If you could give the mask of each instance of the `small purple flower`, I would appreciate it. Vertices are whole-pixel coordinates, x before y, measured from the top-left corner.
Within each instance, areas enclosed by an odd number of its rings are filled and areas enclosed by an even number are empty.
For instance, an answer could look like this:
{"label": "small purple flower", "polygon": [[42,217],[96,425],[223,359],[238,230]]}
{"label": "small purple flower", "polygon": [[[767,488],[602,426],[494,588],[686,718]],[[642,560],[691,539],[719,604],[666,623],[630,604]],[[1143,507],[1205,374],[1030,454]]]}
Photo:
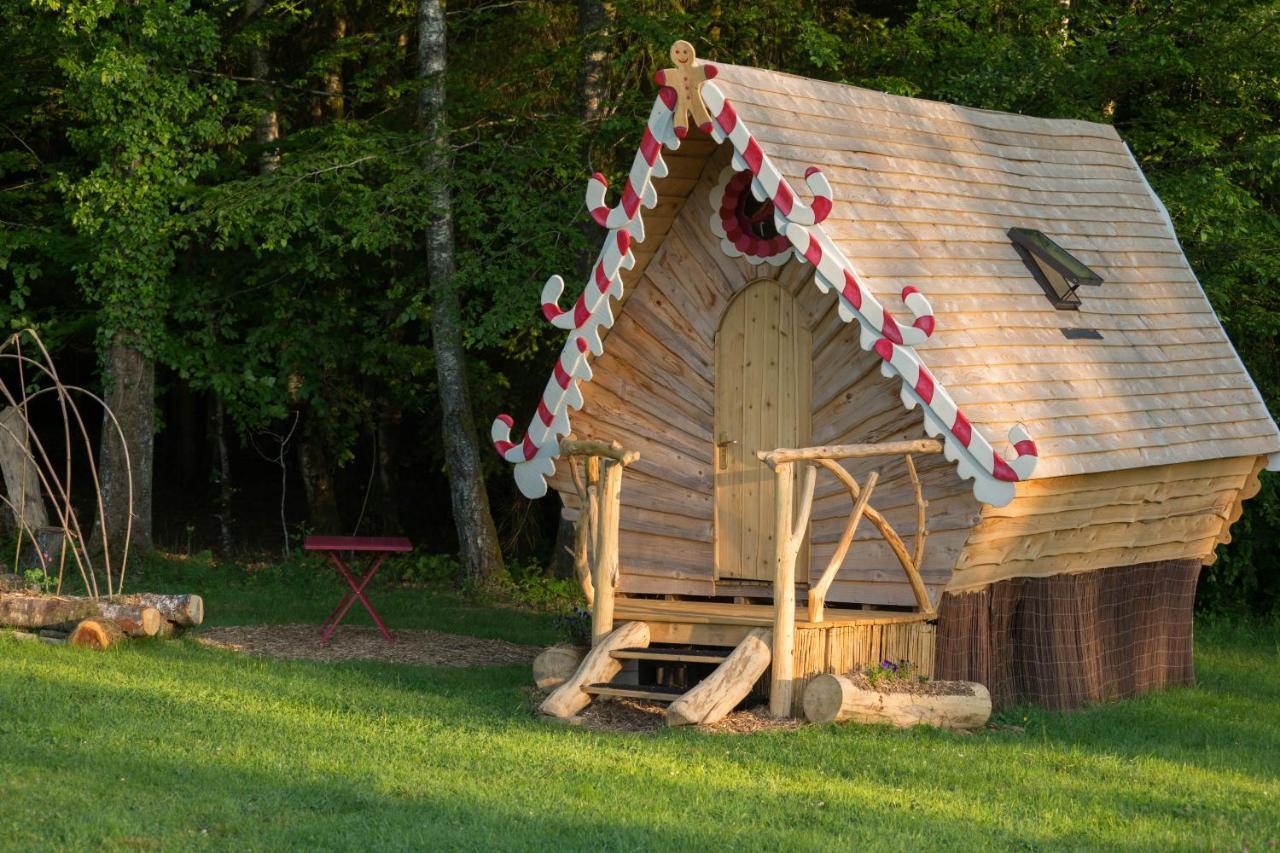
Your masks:
{"label": "small purple flower", "polygon": [[881,669],[896,673],[899,669],[898,665],[887,659],[881,661]]}

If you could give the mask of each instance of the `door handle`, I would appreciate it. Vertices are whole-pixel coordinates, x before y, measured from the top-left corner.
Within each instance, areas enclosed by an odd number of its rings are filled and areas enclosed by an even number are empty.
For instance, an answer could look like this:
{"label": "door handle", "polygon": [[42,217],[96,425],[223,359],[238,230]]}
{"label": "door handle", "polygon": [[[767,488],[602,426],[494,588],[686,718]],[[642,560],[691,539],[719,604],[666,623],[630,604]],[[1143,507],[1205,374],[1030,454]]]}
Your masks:
{"label": "door handle", "polygon": [[721,452],[717,453],[718,466],[720,470],[724,470],[727,466],[726,461],[726,454],[722,453],[728,447],[740,443],[735,439],[729,439],[726,434],[722,433],[719,441],[715,443],[716,448]]}

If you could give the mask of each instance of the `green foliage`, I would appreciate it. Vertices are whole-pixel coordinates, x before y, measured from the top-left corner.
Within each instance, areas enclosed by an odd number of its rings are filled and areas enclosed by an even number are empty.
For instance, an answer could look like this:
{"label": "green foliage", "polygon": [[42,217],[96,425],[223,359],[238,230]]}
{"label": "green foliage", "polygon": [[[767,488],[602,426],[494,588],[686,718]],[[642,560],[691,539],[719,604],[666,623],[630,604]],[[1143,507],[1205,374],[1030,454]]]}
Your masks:
{"label": "green foliage", "polygon": [[230,82],[206,77],[215,68],[221,41],[215,18],[185,0],[119,3],[102,0],[66,3],[50,0],[42,6],[58,18],[60,40],[56,66],[64,81],[65,134],[80,159],[77,168],[59,174],[57,183],[65,198],[71,227],[92,247],[77,268],[86,297],[100,308],[100,333],[107,338],[123,332],[138,344],[153,349],[162,333],[175,257],[187,240],[181,213],[197,180],[216,165],[215,146],[233,143],[245,133],[226,121],[234,90]]}
{"label": "green foliage", "polygon": [[34,569],[27,569],[23,574],[23,579],[30,588],[46,594],[53,592],[57,585],[57,578],[41,569],[36,568]]}
{"label": "green foliage", "polygon": [[893,661],[886,659],[877,664],[872,664],[864,667],[863,673],[870,685],[874,688],[881,686],[892,686],[894,682],[912,681],[927,682],[927,677],[916,672],[914,664],[906,660]]}
{"label": "green foliage", "polygon": [[[217,395],[243,441],[266,429],[283,436],[295,423],[339,468],[355,459],[380,413],[390,411],[422,426],[411,442],[416,463],[442,469],[423,240],[429,187],[444,180],[454,189],[458,273],[478,429],[497,411],[528,412],[541,392],[551,351],[563,340],[536,312],[537,291],[549,273],[564,273],[574,296],[599,235],[582,208],[584,179],[598,169],[620,187],[671,41],[688,36],[701,56],[986,108],[1113,123],[1167,205],[1193,266],[1273,413],[1280,398],[1280,197],[1280,4],[1275,0],[1062,3],[1057,0],[920,0],[913,4],[761,0],[749,4],[614,2],[607,33],[585,36],[606,48],[609,70],[602,117],[584,126],[577,97],[581,37],[574,3],[449,3],[449,102],[454,168],[449,175],[428,174],[416,122],[415,7],[407,3],[264,4],[259,11],[201,0],[1,0],[0,54],[7,62],[0,83],[0,329],[35,324],[57,348],[85,347],[123,333],[147,348],[186,390]],[[1267,479],[1203,584],[1206,607],[1271,611],[1280,605],[1280,554],[1266,547],[1280,518],[1280,491]],[[506,466],[487,453],[490,491],[523,561],[539,550],[535,515],[515,497]],[[262,144],[253,133],[266,109],[277,115],[281,138]],[[251,78],[251,52],[265,45],[270,79]],[[410,577],[448,573],[444,564],[407,572]]]}

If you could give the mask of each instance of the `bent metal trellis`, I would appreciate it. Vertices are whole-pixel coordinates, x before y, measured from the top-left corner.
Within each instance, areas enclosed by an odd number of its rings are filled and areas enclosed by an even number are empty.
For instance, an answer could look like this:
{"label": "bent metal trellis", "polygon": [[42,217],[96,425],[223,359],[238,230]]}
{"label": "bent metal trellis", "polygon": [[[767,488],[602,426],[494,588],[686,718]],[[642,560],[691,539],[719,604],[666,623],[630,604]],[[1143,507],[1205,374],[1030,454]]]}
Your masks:
{"label": "bent metal trellis", "polygon": [[[974,495],[983,502],[1002,507],[1014,498],[1014,484],[1031,476],[1038,458],[1035,445],[1022,425],[1013,426],[1008,437],[1015,456],[1006,461],[960,411],[943,386],[928,371],[913,348],[930,337],[936,324],[931,305],[917,289],[908,285],[900,293],[914,320],[909,324],[899,323],[861,282],[853,266],[821,227],[833,207],[831,187],[819,168],[807,168],[804,181],[814,197],[809,204],[799,198],[716,84],[708,79],[700,93],[713,121],[702,128],[717,142],[728,141],[734,150],[733,168],[752,173],[751,190],[758,201],[772,201],[777,229],[788,238],[797,258],[815,266],[815,282],[822,292],[835,292],[842,321],[859,323],[861,349],[880,355],[882,375],[902,380],[900,396],[905,408],[921,407],[927,434],[943,438],[945,459],[956,464],[959,477],[974,479]],[[571,311],[557,305],[565,284],[559,275],[552,276],[542,290],[542,310],[551,323],[570,332],[527,431],[520,442],[510,438],[514,420],[503,413],[492,423],[491,436],[499,455],[515,465],[515,478],[522,493],[531,498],[544,496],[560,450],[559,439],[570,432],[569,411],[584,404],[579,384],[592,378],[587,353],[597,356],[604,352],[599,330],[612,327],[614,318],[609,299],[623,299],[622,268],[632,268],[631,240],[644,241],[643,210],[658,203],[653,178],[666,176],[661,147],[675,150],[681,144],[672,124],[677,93],[664,86],[655,100],[620,203],[610,208],[605,201],[607,181],[598,173],[589,180],[585,199],[594,219],[610,230],[588,283]]]}
{"label": "bent metal trellis", "polygon": [[[42,495],[35,499],[40,503],[46,495],[54,509],[54,520],[62,535],[63,545],[56,573],[37,544],[37,531],[26,519],[27,495],[0,496],[0,501],[16,520],[18,552],[29,539],[46,576],[56,577],[56,590],[61,592],[68,553],[79,573],[88,597],[122,593],[132,531],[133,503],[133,477],[126,439],[118,420],[102,398],[87,389],[63,382],[43,341],[34,329],[25,329],[0,341],[0,366],[12,367],[12,374],[0,375],[0,410],[17,414],[13,424],[0,422],[0,440],[8,442],[21,457],[22,467],[34,473]],[[89,430],[76,399],[86,399],[103,410],[103,429],[113,431],[124,455],[127,484],[127,518],[122,540],[110,535],[105,503]],[[93,497],[92,507],[101,539],[100,548],[93,548],[76,512],[73,488],[73,455],[80,450],[84,451]],[[60,415],[62,424],[61,460],[57,459],[56,446],[44,443],[31,425],[31,406],[49,396],[59,409],[49,417],[51,423]],[[120,553],[112,554],[112,542],[121,541]],[[24,341],[28,342],[35,355],[24,352]],[[14,379],[12,389],[6,378]],[[26,476],[21,477],[25,489]]]}

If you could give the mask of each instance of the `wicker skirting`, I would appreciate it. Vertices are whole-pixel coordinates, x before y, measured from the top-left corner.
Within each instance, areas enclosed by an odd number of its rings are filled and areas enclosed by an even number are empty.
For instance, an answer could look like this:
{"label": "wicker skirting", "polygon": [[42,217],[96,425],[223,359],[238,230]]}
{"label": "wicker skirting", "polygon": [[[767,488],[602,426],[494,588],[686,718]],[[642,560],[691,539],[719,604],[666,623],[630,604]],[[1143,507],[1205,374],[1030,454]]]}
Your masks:
{"label": "wicker skirting", "polygon": [[1017,578],[999,582],[976,592],[944,595],[938,612],[935,678],[979,681],[988,686],[996,709],[1027,702],[1057,710],[1136,695],[1168,685],[1193,683],[1193,606],[1200,561],[1183,559],[1041,578]]}

